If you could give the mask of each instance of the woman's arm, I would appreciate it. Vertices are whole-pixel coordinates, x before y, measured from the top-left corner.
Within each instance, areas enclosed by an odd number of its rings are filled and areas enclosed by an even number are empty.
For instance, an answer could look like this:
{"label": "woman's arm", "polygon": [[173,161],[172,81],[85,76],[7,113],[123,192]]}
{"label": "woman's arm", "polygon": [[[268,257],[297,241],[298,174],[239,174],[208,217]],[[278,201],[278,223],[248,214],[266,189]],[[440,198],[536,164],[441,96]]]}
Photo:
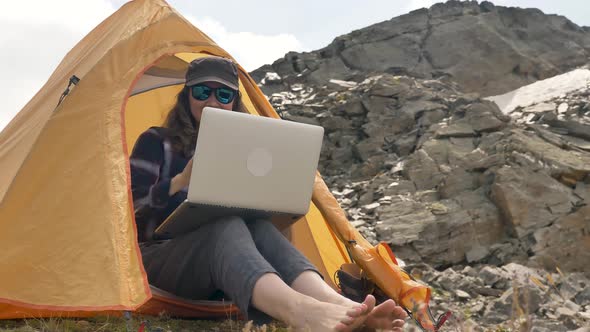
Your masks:
{"label": "woman's arm", "polygon": [[172,178],[169,191],[169,195],[171,196],[175,194],[183,188],[187,187],[189,185],[191,172],[192,171],[193,159],[191,158],[181,173],[178,174]]}
{"label": "woman's arm", "polygon": [[147,208],[162,209],[167,206],[171,194],[169,194],[171,183],[170,179],[160,179],[160,172],[165,161],[164,156],[163,138],[153,129],[149,129],[140,136],[137,141],[130,157],[131,181],[133,200],[136,213],[140,210]]}

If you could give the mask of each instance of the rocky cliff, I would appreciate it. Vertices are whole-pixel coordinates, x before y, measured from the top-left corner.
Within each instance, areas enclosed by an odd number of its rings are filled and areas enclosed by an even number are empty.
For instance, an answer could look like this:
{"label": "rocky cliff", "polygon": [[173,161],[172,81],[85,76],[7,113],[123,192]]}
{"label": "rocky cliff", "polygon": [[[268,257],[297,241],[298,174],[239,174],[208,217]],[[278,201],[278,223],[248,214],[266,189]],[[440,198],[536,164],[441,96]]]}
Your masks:
{"label": "rocky cliff", "polygon": [[[523,324],[534,324],[538,331],[567,331],[590,323],[590,298],[586,295],[590,279],[590,159],[590,89],[586,88],[545,101],[523,107],[517,107],[508,114],[503,113],[494,102],[461,92],[457,84],[436,80],[384,74],[370,77],[359,83],[334,80],[323,86],[295,84],[287,90],[269,97],[284,119],[323,126],[326,132],[320,163],[320,171],[353,224],[370,242],[386,241],[397,255],[407,262],[414,275],[437,289],[436,309],[441,313],[450,308],[459,315],[451,325],[461,332],[468,326],[495,326],[514,317],[514,294],[520,292],[524,306],[533,313]],[[521,282],[514,284],[507,271],[514,271]]]}
{"label": "rocky cliff", "polygon": [[488,3],[449,1],[338,37],[326,48],[308,53],[292,53],[252,73],[283,119],[324,126],[325,134],[319,170],[351,221],[370,242],[387,241],[417,279],[427,282],[435,290],[434,307],[439,314],[450,308],[456,316],[448,325],[449,331],[480,330],[500,326],[508,330],[567,331],[590,325],[590,120],[590,69],[577,67],[589,62],[590,32],[557,15],[546,15],[535,9],[505,8]]}
{"label": "rocky cliff", "polygon": [[[288,84],[311,82],[322,85],[333,79],[357,81],[369,73],[380,72],[409,75],[424,78],[451,77],[465,92],[478,92],[484,96],[501,94],[532,82],[566,72],[587,62],[590,54],[590,28],[578,26],[565,17],[545,14],[537,9],[508,8],[494,5],[490,2],[464,1],[447,1],[433,6],[429,9],[421,9],[338,37],[325,48],[307,53],[287,53],[285,57],[254,71],[252,75],[258,80],[262,80],[267,72],[276,72]],[[271,87],[266,87],[266,93],[278,92]]]}

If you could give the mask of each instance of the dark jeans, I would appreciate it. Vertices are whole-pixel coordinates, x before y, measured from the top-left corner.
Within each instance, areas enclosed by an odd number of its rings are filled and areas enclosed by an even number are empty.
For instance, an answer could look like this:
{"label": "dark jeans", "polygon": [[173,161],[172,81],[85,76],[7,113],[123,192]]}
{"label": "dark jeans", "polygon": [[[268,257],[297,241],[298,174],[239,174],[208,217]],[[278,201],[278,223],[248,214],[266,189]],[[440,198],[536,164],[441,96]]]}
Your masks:
{"label": "dark jeans", "polygon": [[255,283],[264,273],[276,273],[289,286],[302,272],[309,270],[318,271],[268,220],[245,221],[238,217],[226,217],[202,226],[194,232],[169,240],[140,244],[143,261],[150,284],[179,296],[191,299],[207,299],[220,290],[235,303],[245,316],[247,315]]}

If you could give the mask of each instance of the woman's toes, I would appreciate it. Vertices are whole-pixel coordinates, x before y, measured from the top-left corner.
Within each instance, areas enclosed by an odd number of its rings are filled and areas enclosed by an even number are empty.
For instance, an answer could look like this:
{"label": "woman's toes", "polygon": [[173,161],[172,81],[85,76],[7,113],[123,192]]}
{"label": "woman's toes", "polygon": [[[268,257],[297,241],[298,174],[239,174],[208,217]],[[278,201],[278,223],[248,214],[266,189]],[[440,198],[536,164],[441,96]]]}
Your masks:
{"label": "woman's toes", "polygon": [[358,305],[350,309],[346,312],[347,316],[355,318],[360,316],[364,314],[367,310],[367,306],[363,303],[363,304]]}
{"label": "woman's toes", "polygon": [[393,311],[394,314],[397,319],[404,319],[408,317],[407,313],[402,307],[398,306],[396,306],[396,307]]}
{"label": "woman's toes", "polygon": [[376,300],[374,296],[370,294],[369,295],[368,294],[363,302],[363,303],[366,307],[365,313],[367,314],[371,312],[374,308],[376,304]]}
{"label": "woman's toes", "polygon": [[399,319],[395,319],[397,320],[394,320],[392,324],[393,328],[402,328],[404,326],[405,322],[406,321]]}

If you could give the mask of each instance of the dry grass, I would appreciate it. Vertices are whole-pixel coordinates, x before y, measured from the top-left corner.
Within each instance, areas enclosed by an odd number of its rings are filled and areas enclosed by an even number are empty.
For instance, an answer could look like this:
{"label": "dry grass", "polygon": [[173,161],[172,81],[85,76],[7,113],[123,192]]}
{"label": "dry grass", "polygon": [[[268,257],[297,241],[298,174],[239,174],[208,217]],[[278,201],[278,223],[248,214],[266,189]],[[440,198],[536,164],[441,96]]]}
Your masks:
{"label": "dry grass", "polygon": [[84,319],[51,318],[41,319],[10,320],[0,321],[0,332],[138,332],[143,323],[144,328],[144,332],[178,332],[201,331],[230,332],[278,332],[289,331],[289,329],[274,323],[269,325],[256,326],[251,321],[247,322],[232,320],[214,321],[179,319],[172,319],[165,317],[159,317],[135,316],[130,320],[120,317],[99,317]]}
{"label": "dry grass", "polygon": [[[164,316],[156,317],[135,315],[128,319],[121,317],[99,317],[84,319],[49,318],[45,319],[7,320],[0,320],[0,332],[107,332],[137,332],[143,323],[144,332],[178,332],[201,331],[230,332],[284,332],[293,330],[278,323],[258,326],[251,321],[247,322],[236,320],[231,317],[222,321],[215,321],[180,319],[174,319]],[[491,328],[483,328],[473,321],[470,312],[454,312],[454,316],[443,326],[443,331],[476,332],[531,332],[533,327],[532,316],[530,309],[530,296],[527,288],[514,283],[512,298],[512,318],[499,326]],[[548,273],[542,280],[531,276],[530,281],[545,294],[553,293],[564,299],[557,286],[566,277],[561,270],[557,269],[558,275],[558,281]],[[411,321],[405,330],[409,332],[420,331]],[[436,289],[432,290],[437,293]]]}

